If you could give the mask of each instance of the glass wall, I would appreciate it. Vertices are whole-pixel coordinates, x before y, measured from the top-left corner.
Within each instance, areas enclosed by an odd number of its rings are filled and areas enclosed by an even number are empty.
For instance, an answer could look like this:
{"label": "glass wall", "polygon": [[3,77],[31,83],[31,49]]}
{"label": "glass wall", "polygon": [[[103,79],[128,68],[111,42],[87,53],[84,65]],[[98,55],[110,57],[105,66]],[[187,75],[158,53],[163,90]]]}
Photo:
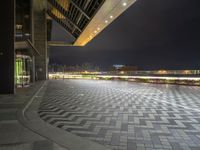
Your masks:
{"label": "glass wall", "polygon": [[21,41],[26,39],[30,39],[31,41],[31,0],[16,0],[16,41]]}
{"label": "glass wall", "polygon": [[31,74],[31,63],[32,61],[30,57],[25,55],[17,55],[15,65],[15,83],[17,87],[22,87],[29,86],[30,82]]}

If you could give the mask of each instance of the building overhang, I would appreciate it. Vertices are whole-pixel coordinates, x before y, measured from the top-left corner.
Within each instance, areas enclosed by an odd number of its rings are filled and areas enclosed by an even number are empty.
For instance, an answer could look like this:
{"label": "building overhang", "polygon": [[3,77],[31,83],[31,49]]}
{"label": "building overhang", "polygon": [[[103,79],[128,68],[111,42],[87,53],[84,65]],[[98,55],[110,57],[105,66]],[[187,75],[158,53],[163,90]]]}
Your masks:
{"label": "building overhang", "polygon": [[21,41],[15,42],[15,47],[16,51],[18,49],[27,49],[27,52],[28,50],[31,54],[35,55],[37,55],[41,56],[39,52],[30,40],[23,40],[25,41]]}
{"label": "building overhang", "polygon": [[[108,26],[133,4],[137,1],[135,0],[87,0],[83,1],[71,0],[46,0],[48,1],[47,8],[47,13],[49,17],[53,19],[63,27],[74,39],[73,43],[58,42],[52,41],[48,42],[49,46],[84,46],[93,39]],[[66,5],[63,5],[65,1]]]}
{"label": "building overhang", "polygon": [[76,40],[73,45],[76,46],[84,46],[94,38],[101,32],[116,19],[126,10],[133,4],[137,1],[135,0],[105,0],[105,1],[101,7],[83,31],[80,35]]}
{"label": "building overhang", "polygon": [[68,43],[61,41],[48,41],[48,45],[51,46],[60,46],[58,47],[62,46],[60,47],[65,46],[63,47],[68,46],[73,46],[73,43]]}

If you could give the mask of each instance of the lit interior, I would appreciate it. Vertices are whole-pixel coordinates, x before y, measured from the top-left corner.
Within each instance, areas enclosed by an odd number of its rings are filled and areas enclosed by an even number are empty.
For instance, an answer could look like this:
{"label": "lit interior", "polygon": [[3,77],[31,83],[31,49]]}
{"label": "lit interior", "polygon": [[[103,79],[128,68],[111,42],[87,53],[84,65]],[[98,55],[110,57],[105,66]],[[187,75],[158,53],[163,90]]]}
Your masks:
{"label": "lit interior", "polygon": [[[68,11],[70,3],[70,0],[56,0],[57,3],[61,6],[62,6],[62,8],[66,11]],[[60,19],[66,19],[66,17],[61,13],[54,7],[53,7],[51,12],[57,17]]]}

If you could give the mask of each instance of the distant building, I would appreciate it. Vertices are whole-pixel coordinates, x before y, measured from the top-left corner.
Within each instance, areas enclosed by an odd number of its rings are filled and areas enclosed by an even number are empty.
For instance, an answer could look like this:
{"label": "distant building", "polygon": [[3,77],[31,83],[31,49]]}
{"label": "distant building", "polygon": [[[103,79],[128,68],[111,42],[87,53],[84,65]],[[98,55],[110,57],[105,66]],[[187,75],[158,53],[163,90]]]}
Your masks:
{"label": "distant building", "polygon": [[121,65],[122,64],[118,65],[113,65],[114,70],[117,71],[122,71],[126,72],[131,71],[137,71],[138,70],[137,66]]}
{"label": "distant building", "polygon": [[68,66],[66,65],[52,64],[49,65],[49,72],[81,72],[86,71],[91,72],[100,71],[100,67],[96,65],[89,63],[83,63],[82,65]]}

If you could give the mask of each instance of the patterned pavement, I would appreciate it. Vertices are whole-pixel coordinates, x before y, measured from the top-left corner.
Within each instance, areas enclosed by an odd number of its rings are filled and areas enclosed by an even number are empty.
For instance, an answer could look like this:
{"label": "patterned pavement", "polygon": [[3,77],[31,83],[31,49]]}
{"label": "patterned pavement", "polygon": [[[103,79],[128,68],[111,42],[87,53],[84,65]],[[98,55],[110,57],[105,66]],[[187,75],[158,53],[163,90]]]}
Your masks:
{"label": "patterned pavement", "polygon": [[45,121],[52,125],[64,130],[104,145],[114,150],[200,150],[200,87],[190,86],[167,85],[155,84],[114,81],[79,80],[51,80],[48,85],[46,93],[41,104],[38,112],[40,117]]}

